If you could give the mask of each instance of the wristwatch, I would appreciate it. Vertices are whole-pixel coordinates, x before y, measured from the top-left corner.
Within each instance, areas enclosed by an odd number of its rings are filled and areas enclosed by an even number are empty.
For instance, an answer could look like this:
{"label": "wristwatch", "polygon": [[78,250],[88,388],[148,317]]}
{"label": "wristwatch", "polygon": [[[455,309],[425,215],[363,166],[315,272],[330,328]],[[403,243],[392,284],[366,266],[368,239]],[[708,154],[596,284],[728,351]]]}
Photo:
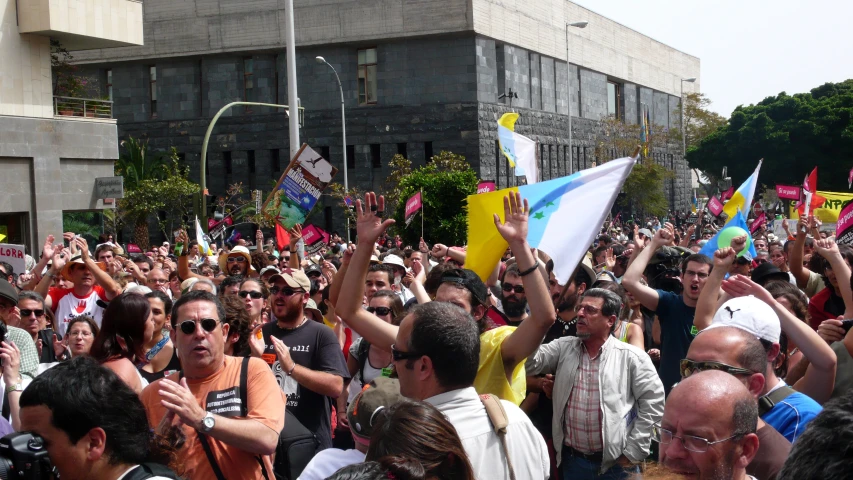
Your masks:
{"label": "wristwatch", "polygon": [[202,422],[201,431],[204,433],[208,433],[214,428],[215,424],[215,419],[214,415],[210,412],[206,412],[206,415],[203,417]]}

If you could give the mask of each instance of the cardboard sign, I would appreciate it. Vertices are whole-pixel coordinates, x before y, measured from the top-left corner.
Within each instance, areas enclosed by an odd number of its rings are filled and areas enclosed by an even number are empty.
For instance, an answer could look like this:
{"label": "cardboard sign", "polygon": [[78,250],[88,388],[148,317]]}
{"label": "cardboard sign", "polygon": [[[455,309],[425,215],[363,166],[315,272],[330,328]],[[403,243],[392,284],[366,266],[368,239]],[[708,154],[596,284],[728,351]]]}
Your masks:
{"label": "cardboard sign", "polygon": [[25,272],[26,268],[26,260],[24,246],[22,245],[8,244],[0,244],[0,261],[5,262],[11,265],[15,273],[18,274]]}
{"label": "cardboard sign", "polygon": [[496,190],[496,183],[493,181],[483,181],[478,184],[477,189],[477,194],[488,193]]}
{"label": "cardboard sign", "polygon": [[715,216],[719,216],[723,209],[723,205],[721,201],[716,197],[711,197],[708,201],[707,206],[708,210]]}
{"label": "cardboard sign", "polygon": [[302,237],[306,247],[306,251],[310,254],[313,254],[319,251],[323,246],[327,245],[330,239],[330,235],[320,228],[313,225],[308,225],[302,228]]}
{"label": "cardboard sign", "polygon": [[418,192],[406,201],[405,212],[405,222],[407,227],[411,221],[416,213],[422,208],[422,201],[421,192]]}
{"label": "cardboard sign", "polygon": [[279,223],[288,230],[297,224],[303,224],[324,190],[338,171],[333,165],[304,143],[293,159],[266,201],[262,209],[277,218]]}
{"label": "cardboard sign", "polygon": [[836,242],[840,244],[853,245],[853,203],[849,203],[841,210],[836,227]]}
{"label": "cardboard sign", "polygon": [[800,187],[795,186],[783,185],[776,185],[776,191],[778,198],[783,199],[799,201],[800,197]]}

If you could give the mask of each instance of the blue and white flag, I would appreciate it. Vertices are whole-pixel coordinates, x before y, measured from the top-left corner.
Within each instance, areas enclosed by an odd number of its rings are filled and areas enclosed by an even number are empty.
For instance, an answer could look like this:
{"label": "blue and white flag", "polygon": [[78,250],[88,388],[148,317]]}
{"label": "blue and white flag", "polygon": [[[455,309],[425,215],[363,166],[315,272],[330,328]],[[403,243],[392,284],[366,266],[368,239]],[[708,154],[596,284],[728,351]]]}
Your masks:
{"label": "blue and white flag", "polygon": [[538,182],[538,173],[536,157],[536,143],[532,140],[524,136],[514,132],[514,125],[519,116],[517,113],[506,113],[498,120],[498,135],[501,151],[508,160],[511,167],[514,167],[516,176],[526,176],[528,186]]}
{"label": "blue and white flag", "polygon": [[737,255],[742,256],[748,253],[750,260],[755,258],[756,252],[746,221],[741,211],[737,210],[736,214],[728,220],[724,227],[701,248],[699,253],[707,256],[713,258],[715,251],[721,248],[725,248],[731,246],[731,240],[736,237],[743,235],[747,235],[747,247]]}
{"label": "blue and white flag", "polygon": [[201,227],[198,217],[195,218],[196,239],[198,243],[199,249],[205,256],[211,254],[209,244],[207,240],[208,237],[205,235]]}

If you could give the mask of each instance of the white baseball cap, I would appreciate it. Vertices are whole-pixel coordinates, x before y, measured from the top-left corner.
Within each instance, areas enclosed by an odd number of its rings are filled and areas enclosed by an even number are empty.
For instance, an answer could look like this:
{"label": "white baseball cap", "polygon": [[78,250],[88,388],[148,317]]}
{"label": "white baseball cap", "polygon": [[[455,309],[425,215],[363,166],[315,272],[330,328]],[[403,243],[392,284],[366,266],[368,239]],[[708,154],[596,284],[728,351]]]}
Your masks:
{"label": "white baseball cap", "polygon": [[724,303],[717,311],[710,326],[704,330],[708,330],[718,327],[731,326],[747,331],[756,337],[774,343],[779,343],[781,328],[779,318],[773,309],[766,303],[753,296],[745,296],[731,299]]}
{"label": "white baseball cap", "polygon": [[390,254],[384,258],[383,263],[384,264],[397,266],[401,268],[406,268],[402,258],[396,255]]}

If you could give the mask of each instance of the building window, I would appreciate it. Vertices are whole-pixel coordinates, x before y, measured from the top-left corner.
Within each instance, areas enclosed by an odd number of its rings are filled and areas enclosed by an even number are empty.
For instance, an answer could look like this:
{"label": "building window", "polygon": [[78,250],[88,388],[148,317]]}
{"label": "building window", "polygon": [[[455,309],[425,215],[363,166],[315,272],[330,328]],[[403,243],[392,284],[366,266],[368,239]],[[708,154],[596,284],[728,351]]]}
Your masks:
{"label": "building window", "polygon": [[612,116],[617,119],[622,119],[621,104],[621,85],[611,81],[607,81],[608,109],[608,115]]}
{"label": "building window", "polygon": [[156,83],[157,79],[157,73],[156,66],[149,66],[149,84],[150,106],[151,113],[152,117],[157,116],[157,87]]}
{"label": "building window", "polygon": [[[255,101],[253,74],[253,59],[249,57],[244,59],[244,80],[243,84],[244,88],[244,101],[251,102]],[[251,112],[252,108],[251,106],[246,106],[246,111]]]}
{"label": "building window", "polygon": [[429,163],[432,159],[433,155],[433,147],[432,142],[425,142],[424,147],[425,159],[425,163]]}
{"label": "building window", "polygon": [[358,50],[358,72],[359,104],[372,104],[376,103],[377,89],[377,82],[376,78],[377,66],[377,52],[375,48]]}
{"label": "building window", "polygon": [[113,101],[113,88],[112,73],[112,69],[108,69],[106,72],[106,87],[108,99],[109,101]]}
{"label": "building window", "polygon": [[397,146],[397,153],[405,158],[407,158],[407,144],[405,143],[398,143]]}
{"label": "building window", "polygon": [[256,173],[255,151],[251,150],[247,152],[247,160],[249,171],[249,173],[253,173],[252,174]]}
{"label": "building window", "polygon": [[232,152],[228,151],[224,152],[223,153],[223,161],[225,169],[225,173],[228,175],[232,174]]}
{"label": "building window", "polygon": [[277,149],[271,149],[270,152],[270,168],[271,172],[278,172],[280,169],[280,151]]}
{"label": "building window", "polygon": [[346,145],[346,151],[347,161],[346,161],[348,169],[355,169],[355,145]]}
{"label": "building window", "polygon": [[381,168],[382,165],[381,162],[380,144],[370,144],[370,151],[372,164],[372,168],[376,169]]}

